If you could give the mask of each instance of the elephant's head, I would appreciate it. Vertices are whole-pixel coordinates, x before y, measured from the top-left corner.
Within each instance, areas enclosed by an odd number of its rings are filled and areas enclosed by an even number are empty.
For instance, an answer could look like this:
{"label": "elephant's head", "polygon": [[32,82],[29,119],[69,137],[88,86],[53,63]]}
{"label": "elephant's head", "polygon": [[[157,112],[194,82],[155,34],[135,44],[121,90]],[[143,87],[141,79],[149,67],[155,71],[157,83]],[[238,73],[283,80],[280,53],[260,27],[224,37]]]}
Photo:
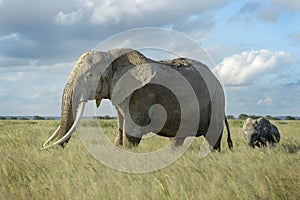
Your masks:
{"label": "elephant's head", "polygon": [[[60,125],[57,129],[43,145],[42,149],[58,144],[62,146],[68,141],[79,122],[83,114],[85,103],[89,100],[95,100],[98,107],[102,99],[105,98],[109,98],[110,90],[109,80],[111,71],[107,69],[114,59],[131,50],[129,49],[117,49],[106,52],[101,52],[95,51],[84,53],[78,60],[70,75],[63,92],[60,120]],[[47,144],[52,141],[56,141],[50,145]]]}

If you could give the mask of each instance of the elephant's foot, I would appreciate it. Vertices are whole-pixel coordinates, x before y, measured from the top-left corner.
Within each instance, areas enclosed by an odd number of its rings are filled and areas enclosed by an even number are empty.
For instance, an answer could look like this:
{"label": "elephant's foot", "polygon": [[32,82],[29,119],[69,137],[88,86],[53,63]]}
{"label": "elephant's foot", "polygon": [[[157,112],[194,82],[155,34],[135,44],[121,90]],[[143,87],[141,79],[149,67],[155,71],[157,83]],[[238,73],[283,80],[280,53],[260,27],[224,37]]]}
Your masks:
{"label": "elephant's foot", "polygon": [[185,138],[186,137],[173,137],[175,138],[171,138],[172,146],[176,148],[177,147],[181,147],[183,145]]}
{"label": "elephant's foot", "polygon": [[120,129],[119,128],[117,136],[115,138],[115,144],[118,146],[123,146],[123,131]]}
{"label": "elephant's foot", "polygon": [[141,138],[132,136],[127,134],[123,134],[123,146],[128,148],[137,147],[139,144],[141,140]]}
{"label": "elephant's foot", "polygon": [[212,150],[213,151],[215,151],[220,152],[221,150],[221,143],[222,133],[214,145],[212,142],[211,144],[209,140],[208,143],[213,147]]}

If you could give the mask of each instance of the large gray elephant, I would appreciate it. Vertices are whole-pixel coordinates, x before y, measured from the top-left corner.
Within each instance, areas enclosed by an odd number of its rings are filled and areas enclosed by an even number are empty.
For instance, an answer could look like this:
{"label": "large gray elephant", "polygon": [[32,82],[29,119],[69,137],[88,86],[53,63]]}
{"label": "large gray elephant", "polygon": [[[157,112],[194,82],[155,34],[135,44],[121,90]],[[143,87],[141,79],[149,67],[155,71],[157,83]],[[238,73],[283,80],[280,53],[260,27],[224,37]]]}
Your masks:
{"label": "large gray elephant", "polygon": [[[137,146],[140,142],[142,136],[150,132],[163,136],[173,138],[173,143],[175,146],[182,145],[186,137],[191,136],[204,136],[212,149],[220,150],[220,144],[225,120],[228,134],[227,141],[230,148],[232,147],[232,143],[228,123],[225,116],[225,101],[223,89],[217,78],[213,74],[208,67],[197,61],[185,58],[178,58],[173,60],[155,61],[146,57],[136,50],[128,49],[117,49],[104,52],[95,51],[84,53],[78,60],[70,75],[63,92],[62,101],[60,125],[57,129],[43,145],[44,149],[57,144],[63,146],[67,143],[80,120],[82,116],[85,104],[89,100],[96,100],[97,108],[100,104],[102,99],[110,99],[112,103],[116,108],[118,116],[118,122],[119,130],[115,141],[117,145],[130,146]],[[51,145],[47,144],[52,141]]]}

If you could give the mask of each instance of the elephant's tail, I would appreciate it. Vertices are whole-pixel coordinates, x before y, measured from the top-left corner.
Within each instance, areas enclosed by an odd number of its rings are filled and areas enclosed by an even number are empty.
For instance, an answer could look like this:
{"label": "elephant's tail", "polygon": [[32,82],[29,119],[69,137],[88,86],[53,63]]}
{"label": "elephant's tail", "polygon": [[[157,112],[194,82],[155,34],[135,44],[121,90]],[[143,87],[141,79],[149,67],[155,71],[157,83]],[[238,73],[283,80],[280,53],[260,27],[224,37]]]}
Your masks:
{"label": "elephant's tail", "polygon": [[227,131],[227,141],[229,149],[232,149],[233,147],[233,143],[231,138],[229,125],[226,115],[225,118],[225,123]]}

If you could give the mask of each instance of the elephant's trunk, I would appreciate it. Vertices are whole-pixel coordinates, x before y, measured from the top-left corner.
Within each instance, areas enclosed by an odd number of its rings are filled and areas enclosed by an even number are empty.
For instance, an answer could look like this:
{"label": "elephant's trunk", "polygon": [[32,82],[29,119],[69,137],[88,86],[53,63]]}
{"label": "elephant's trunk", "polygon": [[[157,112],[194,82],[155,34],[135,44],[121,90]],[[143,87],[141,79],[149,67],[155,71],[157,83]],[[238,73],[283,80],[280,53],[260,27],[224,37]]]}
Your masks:
{"label": "elephant's trunk", "polygon": [[[79,102],[78,98],[74,94],[74,86],[75,82],[76,82],[74,77],[76,77],[74,73],[72,73],[64,89],[63,95],[62,98],[62,103],[60,119],[60,125],[54,133],[49,138],[43,145],[42,149],[45,149],[51,146],[58,144],[62,146],[63,146],[66,141],[67,143],[80,120],[81,117],[83,113],[84,107],[85,102]],[[47,146],[48,143],[55,140],[57,140],[52,144]],[[77,113],[76,114],[77,108],[79,105],[80,107]],[[75,116],[76,118],[74,122],[74,120]]]}
{"label": "elephant's trunk", "polygon": [[70,129],[72,126],[74,122],[74,120],[72,110],[72,104],[77,105],[72,98],[73,94],[73,89],[71,84],[67,83],[67,85],[65,86],[62,98],[62,102],[60,120],[60,128],[55,139],[58,140],[62,138]]}

